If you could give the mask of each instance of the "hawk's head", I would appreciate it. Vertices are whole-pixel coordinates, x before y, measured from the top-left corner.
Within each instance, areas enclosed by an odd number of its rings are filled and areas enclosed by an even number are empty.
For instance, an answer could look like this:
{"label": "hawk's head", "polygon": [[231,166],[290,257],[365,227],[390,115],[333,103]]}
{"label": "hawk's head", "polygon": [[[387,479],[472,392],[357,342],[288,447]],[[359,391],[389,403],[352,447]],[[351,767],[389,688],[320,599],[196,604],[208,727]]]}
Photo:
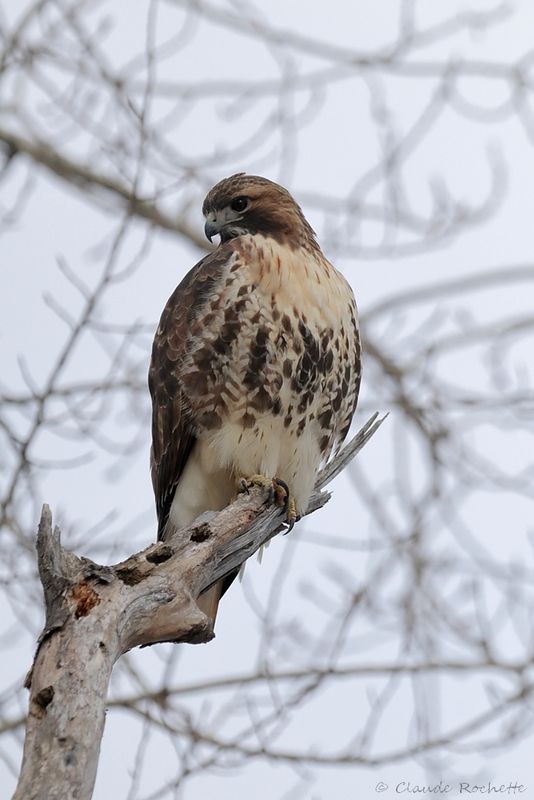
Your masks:
{"label": "hawk's head", "polygon": [[206,196],[202,210],[206,219],[205,234],[211,242],[213,235],[219,234],[222,242],[244,234],[261,234],[272,237],[293,247],[317,247],[314,233],[298,205],[287,190],[281,186],[265,178],[238,173],[217,183]]}

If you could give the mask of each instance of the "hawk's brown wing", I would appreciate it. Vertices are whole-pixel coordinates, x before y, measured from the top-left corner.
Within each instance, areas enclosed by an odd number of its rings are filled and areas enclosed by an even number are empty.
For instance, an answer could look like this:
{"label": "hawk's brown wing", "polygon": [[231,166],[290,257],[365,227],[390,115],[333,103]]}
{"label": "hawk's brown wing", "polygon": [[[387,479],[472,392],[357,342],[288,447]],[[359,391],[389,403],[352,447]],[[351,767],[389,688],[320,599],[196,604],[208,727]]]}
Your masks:
{"label": "hawk's brown wing", "polygon": [[235,251],[229,243],[203,259],[189,272],[173,293],[165,306],[154,340],[149,375],[149,387],[153,405],[152,424],[151,472],[158,519],[158,540],[163,537],[177,485],[185,465],[195,442],[195,424],[181,378],[181,373],[188,350],[191,330],[195,323],[201,323],[204,309]]}

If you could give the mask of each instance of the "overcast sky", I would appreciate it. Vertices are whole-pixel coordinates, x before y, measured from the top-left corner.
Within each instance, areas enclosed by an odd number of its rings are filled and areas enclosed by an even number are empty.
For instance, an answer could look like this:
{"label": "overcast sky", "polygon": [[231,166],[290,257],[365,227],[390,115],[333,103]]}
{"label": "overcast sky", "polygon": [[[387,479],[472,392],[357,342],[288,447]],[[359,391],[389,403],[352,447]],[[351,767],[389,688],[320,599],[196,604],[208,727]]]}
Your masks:
{"label": "overcast sky", "polygon": [[[362,314],[395,290],[424,286],[489,268],[530,263],[533,248],[532,199],[534,152],[517,120],[507,118],[489,125],[468,124],[449,108],[410,166],[410,201],[423,214],[432,203],[431,186],[445,177],[448,192],[468,206],[481,202],[491,185],[491,163],[507,169],[499,210],[487,221],[422,256],[400,258],[352,258],[337,252],[335,211],[327,220],[313,206],[314,193],[345,198],[380,155],[375,127],[369,113],[377,87],[354,76],[337,82],[316,113],[297,92],[290,102],[303,105],[303,120],[287,151],[272,159],[267,145],[236,155],[233,171],[259,172],[290,187],[317,231],[327,253],[352,283]],[[88,202],[80,192],[33,166],[34,185],[21,219],[0,237],[2,312],[0,319],[1,382],[13,392],[25,389],[25,371],[41,386],[64,338],[65,327],[45,299],[51,296],[70,309],[80,301],[58,268],[59,257],[90,285],[96,281],[105,245],[117,225],[117,212]],[[44,500],[68,526],[64,537],[83,551],[83,533],[113,513],[96,542],[102,558],[118,559],[153,539],[155,519],[147,464],[149,439],[148,392],[138,407],[139,426],[124,422],[118,407],[105,432],[123,444],[140,429],[138,445],[125,460],[92,445],[50,436],[38,442],[38,458],[58,460],[87,453],[78,467],[52,471],[39,485],[39,495],[30,499],[34,514]],[[360,540],[376,534],[359,521],[349,474],[335,481],[333,500],[290,536],[271,544],[262,564],[248,566],[243,585],[233,588],[221,606],[216,639],[208,645],[180,650],[176,678],[184,681],[240,672],[258,663],[256,614],[268,596],[270,581],[281,559],[290,566],[281,597],[313,626],[313,607],[302,598],[304,584],[328,581],[329,551],[304,541],[318,531]],[[327,3],[276,0],[260,8],[272,27],[367,53],[390,43],[398,32],[398,3],[391,0],[331,0]],[[203,253],[167,232],[150,235],[150,246],[133,278],[114,286],[101,313],[102,322],[146,324],[146,337],[127,354],[141,375],[147,372],[150,335],[169,293]],[[284,49],[260,48],[254,39],[203,21],[198,22],[182,51],[159,67],[156,80],[252,79],[277,77]],[[176,144],[191,164],[210,158],[213,181],[223,177],[216,154],[253,129],[262,110],[257,104],[237,115],[220,100],[191,107],[176,133]],[[531,504],[515,495],[475,496],[465,508],[466,517],[480,532],[485,547],[506,564],[531,555],[527,534],[533,530]],[[517,0],[514,13],[486,33],[462,34],[447,46],[426,47],[420,58],[511,61],[533,44],[534,4]],[[320,715],[296,714],[284,741],[308,746],[349,739],[355,720],[373,704],[365,691],[337,688],[344,700],[322,698]],[[279,798],[300,780],[286,765],[259,764],[252,769],[198,779],[185,791],[188,800],[214,795],[221,798]],[[108,714],[95,799],[126,798],[140,730],[123,711]],[[377,780],[426,782],[424,769],[415,761],[350,772],[338,767],[316,773],[300,797],[373,798]],[[96,4],[94,12],[114,21],[100,43],[111,65],[123,65],[143,49],[147,4],[111,2]],[[517,780],[530,786],[521,797],[534,799],[530,737],[495,755],[457,757],[454,777],[493,776],[499,782]],[[523,314],[532,308],[533,284],[481,293],[467,311],[480,322]],[[394,97],[395,125],[400,133],[408,129],[432,93],[432,85],[389,76],[386,91]],[[532,447],[522,433],[496,431],[489,425],[476,431],[482,453],[499,454],[512,473],[528,463]],[[27,616],[28,629],[2,662],[0,690],[12,687],[28,669],[42,620],[31,612]],[[389,469],[392,423],[387,422],[358,459],[358,466],[377,487]],[[149,742],[150,771],[144,774],[138,798],[146,798],[173,770],[175,752],[162,734]],[[476,707],[485,695],[480,679],[453,678],[436,717],[447,718],[450,706]],[[99,372],[100,343],[91,338],[69,367],[69,380],[84,380]],[[453,10],[487,10],[493,3],[457,0],[444,4],[417,3],[420,23],[430,24]],[[474,79],[465,85],[465,94],[490,109],[506,100],[507,86]],[[160,678],[161,657],[171,645],[135,653],[135,664],[149,685]],[[453,364],[455,383],[468,389],[487,381],[483,370],[468,357]],[[2,597],[4,642],[16,631],[24,603],[22,595]],[[164,39],[183,21],[184,12],[161,2],[156,35]],[[192,185],[189,222],[201,231],[201,199],[209,185]],[[121,258],[124,265],[138,250],[147,228],[134,222]],[[373,563],[367,553],[353,553],[344,565],[357,581]],[[531,370],[532,336],[514,352],[516,370]],[[396,711],[402,729],[413,709],[409,691],[400,691]],[[24,173],[15,169],[3,188],[6,205],[20,187]],[[4,18],[17,19],[27,4],[17,0],[0,0]],[[314,69],[321,62],[303,54],[291,57],[297,74]],[[364,374],[360,425],[367,419],[377,392],[369,393]],[[369,248],[381,242],[382,233],[370,224],[359,232]],[[423,465],[414,451],[411,462],[414,482],[424,483]],[[0,760],[0,784],[10,791],[15,779]],[[513,634],[503,634],[502,645],[513,659],[518,653]],[[396,343],[389,319],[383,319],[381,335]],[[386,655],[388,646],[377,637],[369,652]],[[213,6],[234,11],[252,4],[221,2]],[[406,322],[405,336],[421,322],[417,316]],[[384,735],[383,744],[395,744],[395,730]],[[126,686],[124,675],[117,674],[115,692]],[[0,102],[8,104],[14,89],[9,85]],[[163,103],[151,112],[164,118],[167,109]],[[16,760],[18,751],[13,743],[7,755]],[[104,539],[113,532],[113,549]],[[87,538],[87,554],[96,543]],[[172,191],[166,205],[173,209]]]}

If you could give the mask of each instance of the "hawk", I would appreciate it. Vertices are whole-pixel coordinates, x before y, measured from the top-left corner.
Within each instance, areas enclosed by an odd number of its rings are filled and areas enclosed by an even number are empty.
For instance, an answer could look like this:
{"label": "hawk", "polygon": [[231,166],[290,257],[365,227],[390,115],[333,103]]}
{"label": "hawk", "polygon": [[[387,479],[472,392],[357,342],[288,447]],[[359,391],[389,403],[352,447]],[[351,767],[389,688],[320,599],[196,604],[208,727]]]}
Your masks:
{"label": "hawk", "polygon": [[[319,468],[347,435],[356,405],[360,383],[361,357],[356,303],[349,283],[326,259],[299,205],[285,188],[265,178],[240,173],[218,182],[206,196],[203,206],[207,239],[220,235],[220,245],[190,270],[166,303],[155,337],[149,374],[149,386],[153,405],[151,470],[158,520],[158,538],[165,539],[206,510],[221,510],[232,500],[243,481],[274,483],[286,491],[287,518],[290,525],[305,512]],[[214,619],[220,597],[235,575],[228,576],[199,597],[199,606]]]}

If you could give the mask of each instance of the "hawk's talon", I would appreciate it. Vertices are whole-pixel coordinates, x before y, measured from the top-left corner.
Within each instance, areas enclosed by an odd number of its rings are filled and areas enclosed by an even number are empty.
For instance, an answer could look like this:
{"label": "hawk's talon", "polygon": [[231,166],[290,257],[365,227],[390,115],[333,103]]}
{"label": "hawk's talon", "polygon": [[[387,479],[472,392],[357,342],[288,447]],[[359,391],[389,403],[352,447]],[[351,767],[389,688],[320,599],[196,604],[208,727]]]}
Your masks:
{"label": "hawk's talon", "polygon": [[288,496],[288,499],[286,511],[286,521],[288,524],[288,529],[283,533],[286,535],[291,532],[295,524],[301,517],[297,514],[295,501],[293,496]]}
{"label": "hawk's talon", "polygon": [[285,534],[289,533],[293,528],[296,521],[300,519],[300,515],[297,515],[295,499],[291,493],[288,485],[284,480],[275,477],[273,480],[273,486],[277,501],[281,505],[286,515],[286,522],[288,525],[288,529],[283,533]]}
{"label": "hawk's talon", "polygon": [[279,478],[276,477],[272,479],[273,496],[272,502],[275,502],[282,507],[284,511],[287,511],[288,506],[291,495],[289,488],[286,482]]}
{"label": "hawk's talon", "polygon": [[249,477],[241,477],[238,482],[239,492],[249,494],[252,487],[257,486],[263,489],[268,489],[268,494],[267,503],[271,504],[275,503],[281,507],[286,516],[285,520],[289,527],[284,533],[288,533],[293,529],[295,522],[301,518],[297,515],[295,502],[288,485],[283,479],[277,477],[269,478],[261,474],[257,474]]}
{"label": "hawk's talon", "polygon": [[239,479],[238,486],[238,493],[243,493],[250,494],[248,482],[246,478],[243,477]]}
{"label": "hawk's talon", "polygon": [[271,492],[273,491],[273,480],[261,474],[257,474],[249,477],[241,477],[238,482],[239,493],[243,493],[250,494],[250,489],[256,486],[263,489],[269,489],[269,493],[268,502],[272,502]]}

